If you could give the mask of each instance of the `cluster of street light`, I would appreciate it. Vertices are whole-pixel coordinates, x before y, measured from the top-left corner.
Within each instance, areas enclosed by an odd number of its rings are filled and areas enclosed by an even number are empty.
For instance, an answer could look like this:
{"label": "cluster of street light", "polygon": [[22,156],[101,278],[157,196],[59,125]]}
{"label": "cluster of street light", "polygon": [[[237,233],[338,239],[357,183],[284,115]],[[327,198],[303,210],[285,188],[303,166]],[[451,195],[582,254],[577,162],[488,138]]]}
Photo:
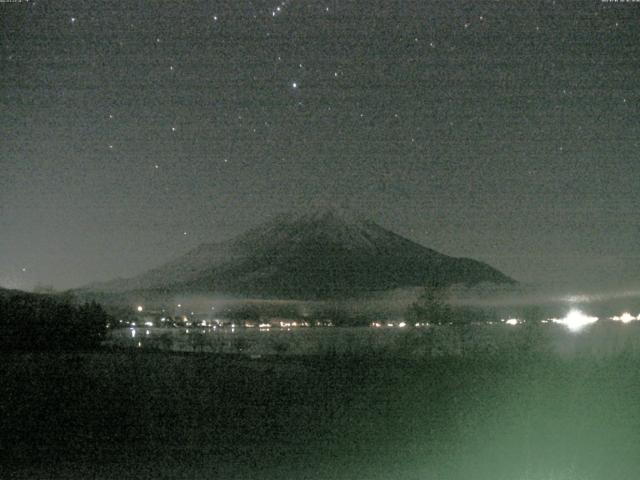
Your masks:
{"label": "cluster of street light", "polygon": [[[544,324],[553,323],[563,325],[569,329],[570,331],[577,332],[592,324],[596,323],[599,319],[598,317],[588,315],[577,309],[573,309],[568,312],[566,316],[562,318],[549,318],[540,321]],[[627,324],[631,322],[640,320],[640,315],[634,316],[628,312],[625,312],[620,315],[609,317],[609,320]],[[502,322],[511,326],[516,326],[525,322],[516,318],[510,318],[508,319],[502,319]]]}
{"label": "cluster of street light", "polygon": [[[539,321],[543,324],[552,323],[562,325],[572,332],[577,332],[597,322],[600,318],[586,314],[575,308],[569,311],[563,318],[548,318]],[[312,325],[307,321],[283,320],[278,322],[245,322],[243,326],[247,328],[256,327],[261,331],[269,331],[274,327],[288,330],[297,327],[306,327]],[[410,325],[404,321],[374,321],[370,326],[376,328],[404,328]],[[609,317],[609,320],[626,324],[635,321],[640,321],[640,314],[635,316],[627,312]],[[199,325],[203,327],[220,328],[226,325],[222,320],[216,319],[214,320],[200,320]],[[516,326],[526,323],[524,320],[514,317],[500,319],[502,323],[509,326]],[[185,327],[193,324],[187,316],[181,316]],[[429,322],[417,323],[411,326],[420,327],[429,327]],[[315,322],[319,326],[333,326],[332,322]],[[136,311],[141,314],[145,308],[141,305],[137,305]],[[155,323],[145,320],[144,325],[148,327],[153,327]],[[171,319],[162,317],[161,324]],[[132,337],[135,337],[135,329],[131,327]],[[236,327],[235,323],[230,325],[233,331]],[[136,327],[135,322],[131,322],[129,326]],[[491,325],[495,322],[486,322]],[[178,308],[183,307],[179,303]],[[149,335],[148,329],[145,334]]]}

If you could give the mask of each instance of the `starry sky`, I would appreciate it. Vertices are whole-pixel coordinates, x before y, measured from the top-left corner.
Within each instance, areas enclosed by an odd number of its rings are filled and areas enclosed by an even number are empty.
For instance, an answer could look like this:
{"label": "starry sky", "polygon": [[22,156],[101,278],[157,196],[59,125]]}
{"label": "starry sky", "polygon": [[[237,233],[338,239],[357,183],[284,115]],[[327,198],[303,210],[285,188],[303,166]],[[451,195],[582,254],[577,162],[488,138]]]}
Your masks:
{"label": "starry sky", "polygon": [[60,289],[142,272],[203,243],[227,239],[282,212],[313,203],[336,202],[366,214],[381,225],[446,254],[480,259],[523,282],[604,285],[637,281],[640,268],[640,155],[640,2],[566,1],[297,0],[49,1],[0,2],[0,286],[15,288],[50,286]]}

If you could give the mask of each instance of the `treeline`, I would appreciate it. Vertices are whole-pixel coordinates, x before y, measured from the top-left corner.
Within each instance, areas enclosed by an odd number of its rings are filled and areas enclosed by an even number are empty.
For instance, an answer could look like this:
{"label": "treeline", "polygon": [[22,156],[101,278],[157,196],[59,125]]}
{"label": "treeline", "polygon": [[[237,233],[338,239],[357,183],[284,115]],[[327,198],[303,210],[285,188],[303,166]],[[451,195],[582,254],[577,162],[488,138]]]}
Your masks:
{"label": "treeline", "polygon": [[91,350],[97,348],[105,337],[108,328],[114,324],[113,318],[97,303],[74,304],[71,298],[61,296],[34,294],[13,291],[0,293],[0,349],[7,351]]}

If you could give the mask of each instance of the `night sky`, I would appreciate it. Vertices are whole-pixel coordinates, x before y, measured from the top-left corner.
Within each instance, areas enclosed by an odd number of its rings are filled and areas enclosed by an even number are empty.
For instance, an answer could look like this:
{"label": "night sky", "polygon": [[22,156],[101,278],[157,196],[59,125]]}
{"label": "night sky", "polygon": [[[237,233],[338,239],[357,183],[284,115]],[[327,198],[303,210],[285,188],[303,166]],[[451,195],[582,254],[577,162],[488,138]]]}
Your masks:
{"label": "night sky", "polygon": [[60,289],[140,273],[203,243],[227,239],[282,212],[310,204],[337,203],[362,212],[383,226],[445,254],[481,259],[524,282],[563,282],[570,285],[624,285],[635,280],[640,269],[640,106],[640,3],[588,1],[382,1],[368,0],[94,1],[0,2],[0,287],[25,288],[48,284]]}

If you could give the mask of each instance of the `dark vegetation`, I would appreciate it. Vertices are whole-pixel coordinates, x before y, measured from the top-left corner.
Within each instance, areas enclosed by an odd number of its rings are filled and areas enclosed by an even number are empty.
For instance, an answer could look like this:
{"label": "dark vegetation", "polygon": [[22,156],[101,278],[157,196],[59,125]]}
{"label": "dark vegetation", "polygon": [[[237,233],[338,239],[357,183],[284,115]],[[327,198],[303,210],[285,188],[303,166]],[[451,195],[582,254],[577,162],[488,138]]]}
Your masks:
{"label": "dark vegetation", "polygon": [[73,297],[62,295],[33,294],[24,292],[3,290],[0,294],[0,349],[6,351],[41,351],[56,350],[67,351],[96,349],[105,338],[108,328],[115,325],[113,318],[99,305],[95,302],[80,304],[75,303]]}

